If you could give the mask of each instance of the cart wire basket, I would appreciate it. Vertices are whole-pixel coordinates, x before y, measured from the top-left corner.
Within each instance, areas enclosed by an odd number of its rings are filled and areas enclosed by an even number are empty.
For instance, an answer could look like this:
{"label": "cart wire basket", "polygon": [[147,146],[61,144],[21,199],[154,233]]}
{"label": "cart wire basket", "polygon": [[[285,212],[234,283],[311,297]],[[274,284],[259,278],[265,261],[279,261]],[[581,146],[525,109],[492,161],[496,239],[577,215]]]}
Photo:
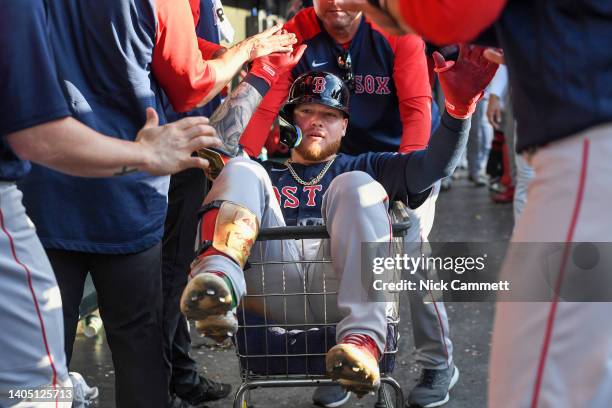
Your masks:
{"label": "cart wire basket", "polygon": [[[238,312],[238,330],[234,338],[242,382],[235,394],[233,408],[249,408],[249,391],[258,388],[289,387],[307,387],[338,384],[326,376],[325,363],[326,352],[336,344],[336,324],[341,319],[337,315],[337,280],[332,268],[329,252],[329,236],[324,225],[264,228],[260,231],[245,272],[248,294],[243,296]],[[392,294],[392,301],[387,303],[387,344],[379,365],[381,377],[381,383],[375,407],[403,407],[403,395],[400,385],[391,375],[394,369],[399,337],[399,294]],[[391,211],[393,226],[393,250],[397,253],[403,249],[403,239],[410,225],[408,213],[401,203],[395,202]]]}

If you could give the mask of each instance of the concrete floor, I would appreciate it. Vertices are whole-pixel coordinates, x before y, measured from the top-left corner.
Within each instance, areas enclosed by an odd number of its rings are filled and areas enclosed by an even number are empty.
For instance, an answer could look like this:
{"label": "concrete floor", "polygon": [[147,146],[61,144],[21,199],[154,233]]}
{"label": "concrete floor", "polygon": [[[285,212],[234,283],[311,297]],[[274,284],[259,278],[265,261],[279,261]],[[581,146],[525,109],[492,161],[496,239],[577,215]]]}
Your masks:
{"label": "concrete floor", "polygon": [[[490,303],[456,303],[447,303],[447,307],[455,349],[454,358],[461,374],[459,382],[452,392],[447,408],[477,408],[486,406],[487,370],[494,305]],[[436,222],[429,240],[436,242],[474,242],[505,241],[509,239],[512,227],[512,205],[498,205],[490,203],[487,188],[475,188],[463,178],[455,181],[451,189],[441,194],[438,200]],[[110,354],[103,334],[91,340],[80,335],[75,344],[71,370],[80,372],[89,384],[100,387],[100,396],[94,406],[106,408],[114,408],[114,373]],[[235,390],[239,384],[238,365],[233,349],[206,348],[201,338],[194,338],[193,356],[201,364],[203,373],[214,380],[231,383]],[[308,388],[258,389],[252,393],[251,402],[257,407],[286,407],[297,408],[312,407],[310,400],[312,389]],[[406,395],[417,379],[420,372],[412,355],[413,343],[410,319],[404,318],[401,323],[401,342],[394,376],[401,384]],[[374,407],[375,396],[367,396],[360,400],[353,397],[347,407]],[[231,407],[231,398],[209,404],[211,408]],[[401,316],[409,316],[407,301],[401,307]],[[134,390],[134,392],[146,392],[146,390]]]}

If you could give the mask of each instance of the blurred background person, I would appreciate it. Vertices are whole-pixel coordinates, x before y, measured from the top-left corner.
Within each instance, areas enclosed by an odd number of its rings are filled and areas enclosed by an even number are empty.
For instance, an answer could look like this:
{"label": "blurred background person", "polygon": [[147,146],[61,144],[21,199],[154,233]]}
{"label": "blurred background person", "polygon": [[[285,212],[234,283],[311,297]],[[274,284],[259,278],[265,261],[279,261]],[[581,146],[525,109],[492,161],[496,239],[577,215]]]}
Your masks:
{"label": "blurred background person", "polygon": [[[516,133],[516,123],[512,111],[511,93],[509,86],[506,67],[502,65],[496,74],[489,88],[489,99],[487,109],[487,117],[492,126],[498,129],[504,129],[504,135],[510,135],[506,138],[512,140],[508,148],[510,159],[510,163],[514,162],[512,177],[515,182],[514,193],[511,198],[513,202],[514,220],[516,224],[525,206],[527,198],[527,188],[534,175],[533,169],[528,163],[524,156],[517,153],[514,147],[517,138]],[[503,191],[498,199],[507,200],[509,194]]]}

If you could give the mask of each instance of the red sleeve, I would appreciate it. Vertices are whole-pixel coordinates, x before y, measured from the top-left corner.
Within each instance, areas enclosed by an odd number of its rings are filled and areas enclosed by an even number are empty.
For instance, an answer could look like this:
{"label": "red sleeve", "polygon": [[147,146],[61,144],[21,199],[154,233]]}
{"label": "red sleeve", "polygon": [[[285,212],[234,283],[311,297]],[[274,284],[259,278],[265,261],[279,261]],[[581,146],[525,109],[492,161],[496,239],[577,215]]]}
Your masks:
{"label": "red sleeve", "polygon": [[159,83],[166,93],[175,111],[180,112],[188,111],[196,107],[198,103],[204,99],[213,88],[215,83],[215,72],[202,58],[198,45],[192,13],[186,2],[178,2],[170,0],[156,0],[157,22],[156,43],[153,51],[152,64],[152,70]]}
{"label": "red sleeve", "polygon": [[225,47],[198,37],[197,39],[198,43],[198,46],[204,60],[214,59],[218,51],[225,48]]}
{"label": "red sleeve", "polygon": [[[240,143],[248,154],[253,157],[258,156],[267,139],[271,127],[280,109],[286,100],[293,81],[292,72],[288,72],[280,77],[267,93],[256,111],[253,115],[248,125],[240,139]],[[295,47],[308,40],[320,32],[319,24],[315,13],[313,7],[309,7],[302,10],[291,19],[282,27],[296,35],[298,42],[293,46]]]}
{"label": "red sleeve", "polygon": [[296,36],[299,44],[300,44],[310,39],[321,32],[321,31],[317,17],[313,7],[309,7],[303,9],[299,12],[291,19],[284,24],[283,28],[290,32],[294,33]]}
{"label": "red sleeve", "polygon": [[401,119],[403,128],[399,151],[403,153],[424,149],[428,145],[431,128],[431,93],[424,42],[418,35],[406,35],[398,37],[391,37],[387,38],[395,52],[393,76],[397,94]]}
{"label": "red sleeve", "polygon": [[429,143],[431,128],[431,105],[432,97],[420,96],[406,100],[400,104],[400,112],[403,128],[402,138],[400,143],[399,152],[404,153],[425,149]]}
{"label": "red sleeve", "polygon": [[252,116],[247,126],[240,139],[240,143],[249,156],[254,157],[258,156],[267,139],[271,127],[280,109],[287,98],[293,79],[290,72],[287,72],[277,80],[277,82],[272,86],[263,99],[258,108]]}
{"label": "red sleeve", "polygon": [[498,19],[503,9],[507,0],[400,0],[400,9],[404,22],[423,37],[439,45],[446,45],[471,41]]}
{"label": "red sleeve", "polygon": [[197,26],[199,22],[200,16],[200,0],[189,0],[189,2],[194,21],[194,26],[198,27]]}

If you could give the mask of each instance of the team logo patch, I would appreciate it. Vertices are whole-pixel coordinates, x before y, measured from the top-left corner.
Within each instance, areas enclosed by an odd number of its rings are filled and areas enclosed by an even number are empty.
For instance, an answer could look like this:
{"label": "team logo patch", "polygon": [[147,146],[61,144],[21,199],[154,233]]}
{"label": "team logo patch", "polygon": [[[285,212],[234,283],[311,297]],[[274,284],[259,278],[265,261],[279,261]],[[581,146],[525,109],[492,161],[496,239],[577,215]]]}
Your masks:
{"label": "team logo patch", "polygon": [[326,81],[325,77],[315,77],[313,78],[312,87],[313,87],[312,92],[315,93],[322,93],[325,91]]}

